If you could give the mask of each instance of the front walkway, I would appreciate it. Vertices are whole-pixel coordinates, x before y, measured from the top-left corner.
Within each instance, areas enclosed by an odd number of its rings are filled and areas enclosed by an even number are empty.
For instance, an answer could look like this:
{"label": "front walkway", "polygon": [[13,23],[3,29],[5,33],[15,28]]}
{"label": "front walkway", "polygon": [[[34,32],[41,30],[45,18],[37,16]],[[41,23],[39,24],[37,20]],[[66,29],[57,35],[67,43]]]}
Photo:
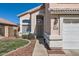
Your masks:
{"label": "front walkway", "polygon": [[4,37],[5,36],[0,36],[0,39],[3,39]]}
{"label": "front walkway", "polygon": [[48,54],[46,48],[44,47],[44,43],[43,39],[37,39],[36,42],[34,50],[32,55],[35,56],[48,56]]}

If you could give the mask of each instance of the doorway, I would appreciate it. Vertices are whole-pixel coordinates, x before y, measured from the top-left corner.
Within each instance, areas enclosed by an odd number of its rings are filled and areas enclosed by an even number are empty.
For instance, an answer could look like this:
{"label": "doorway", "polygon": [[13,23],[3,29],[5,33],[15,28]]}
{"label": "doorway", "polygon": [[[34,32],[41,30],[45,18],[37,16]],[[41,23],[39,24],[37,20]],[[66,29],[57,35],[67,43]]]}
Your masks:
{"label": "doorway", "polygon": [[44,16],[40,15],[37,15],[36,20],[37,18],[36,23],[36,37],[39,38],[43,38],[44,26]]}

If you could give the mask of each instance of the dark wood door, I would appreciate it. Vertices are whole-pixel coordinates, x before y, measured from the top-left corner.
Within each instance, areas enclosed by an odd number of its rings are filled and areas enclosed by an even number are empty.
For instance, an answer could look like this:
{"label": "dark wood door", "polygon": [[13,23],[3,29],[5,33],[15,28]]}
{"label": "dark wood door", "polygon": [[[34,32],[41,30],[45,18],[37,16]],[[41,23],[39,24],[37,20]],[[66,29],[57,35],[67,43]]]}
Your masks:
{"label": "dark wood door", "polygon": [[43,16],[38,16],[36,25],[37,29],[36,27],[37,33],[36,31],[37,35],[37,38],[42,38],[43,37],[44,25],[43,27],[44,23]]}

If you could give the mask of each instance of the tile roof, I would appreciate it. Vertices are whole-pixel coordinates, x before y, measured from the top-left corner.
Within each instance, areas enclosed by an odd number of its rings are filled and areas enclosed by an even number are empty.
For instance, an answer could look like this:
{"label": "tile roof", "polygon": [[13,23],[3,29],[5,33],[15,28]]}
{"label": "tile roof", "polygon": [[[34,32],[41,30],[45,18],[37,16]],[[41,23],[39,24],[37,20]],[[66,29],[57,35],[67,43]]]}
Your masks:
{"label": "tile roof", "polygon": [[17,25],[9,21],[2,18],[0,18],[0,22],[1,24],[5,24],[10,25],[17,26]]}
{"label": "tile roof", "polygon": [[52,14],[79,14],[79,8],[54,8],[50,10]]}
{"label": "tile roof", "polygon": [[50,6],[49,10],[50,10],[52,14],[79,14],[79,3],[50,3]]}

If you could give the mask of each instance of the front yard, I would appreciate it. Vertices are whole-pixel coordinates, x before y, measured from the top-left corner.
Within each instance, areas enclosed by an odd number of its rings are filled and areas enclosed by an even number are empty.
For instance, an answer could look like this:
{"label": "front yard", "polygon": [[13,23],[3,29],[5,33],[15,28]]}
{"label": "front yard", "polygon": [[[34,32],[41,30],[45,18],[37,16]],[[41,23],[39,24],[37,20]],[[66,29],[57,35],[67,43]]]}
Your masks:
{"label": "front yard", "polygon": [[29,43],[27,40],[17,39],[13,40],[0,40],[0,55],[3,55],[11,51],[23,46]]}

